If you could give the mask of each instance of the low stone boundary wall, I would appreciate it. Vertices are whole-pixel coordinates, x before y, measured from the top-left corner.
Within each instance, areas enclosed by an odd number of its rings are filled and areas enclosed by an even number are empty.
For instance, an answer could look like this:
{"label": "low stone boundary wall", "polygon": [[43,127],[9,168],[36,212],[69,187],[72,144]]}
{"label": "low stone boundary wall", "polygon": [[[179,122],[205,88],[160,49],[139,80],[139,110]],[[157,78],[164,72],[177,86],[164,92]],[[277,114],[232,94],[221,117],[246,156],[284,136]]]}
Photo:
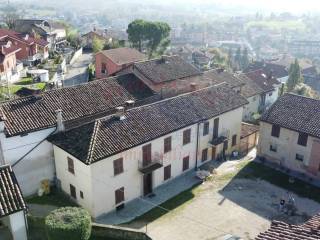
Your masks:
{"label": "low stone boundary wall", "polygon": [[129,228],[120,227],[116,226],[101,224],[93,223],[92,226],[92,235],[98,237],[106,237],[106,239],[110,238],[114,239],[125,240],[152,240],[147,234],[141,231]]}

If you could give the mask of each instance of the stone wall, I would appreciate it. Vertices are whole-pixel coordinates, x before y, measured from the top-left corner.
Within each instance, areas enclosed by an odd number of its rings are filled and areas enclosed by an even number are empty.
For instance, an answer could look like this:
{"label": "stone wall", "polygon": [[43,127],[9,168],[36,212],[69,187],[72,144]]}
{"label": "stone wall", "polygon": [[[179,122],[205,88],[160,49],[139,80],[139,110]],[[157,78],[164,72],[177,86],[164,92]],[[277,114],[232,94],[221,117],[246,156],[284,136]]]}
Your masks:
{"label": "stone wall", "polygon": [[92,235],[96,237],[103,237],[115,239],[124,240],[152,240],[147,234],[141,231],[133,229],[115,226],[100,224],[93,223],[92,226]]}

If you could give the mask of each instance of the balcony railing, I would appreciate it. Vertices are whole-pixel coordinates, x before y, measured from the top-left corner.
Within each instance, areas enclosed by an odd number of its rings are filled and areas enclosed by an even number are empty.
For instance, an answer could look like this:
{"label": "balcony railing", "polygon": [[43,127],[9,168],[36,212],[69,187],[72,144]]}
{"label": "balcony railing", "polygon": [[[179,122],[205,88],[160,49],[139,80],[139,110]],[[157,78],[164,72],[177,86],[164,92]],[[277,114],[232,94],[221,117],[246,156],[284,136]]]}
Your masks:
{"label": "balcony railing", "polygon": [[214,146],[220,145],[221,144],[225,142],[226,140],[227,142],[227,137],[223,136],[218,137],[214,138],[209,142],[209,145]]}
{"label": "balcony railing", "polygon": [[140,172],[144,174],[146,174],[155,171],[157,169],[161,168],[163,165],[163,160],[158,158],[154,158],[156,159],[152,159],[150,163],[145,164],[142,160],[138,162],[138,167]]}

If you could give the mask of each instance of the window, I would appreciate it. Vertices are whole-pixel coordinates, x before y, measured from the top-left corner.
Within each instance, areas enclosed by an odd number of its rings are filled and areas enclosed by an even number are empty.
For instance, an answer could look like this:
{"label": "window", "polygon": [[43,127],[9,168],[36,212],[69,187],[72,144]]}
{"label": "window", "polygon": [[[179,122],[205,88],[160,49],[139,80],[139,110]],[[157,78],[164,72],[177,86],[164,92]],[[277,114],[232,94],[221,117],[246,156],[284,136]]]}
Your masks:
{"label": "window", "polygon": [[209,122],[205,122],[203,128],[203,136],[205,136],[209,134]]}
{"label": "window", "polygon": [[272,144],[270,146],[270,151],[275,152],[277,152],[277,146]]}
{"label": "window", "polygon": [[218,138],[218,136],[219,132],[218,134],[219,128],[219,118],[215,119],[214,122],[213,136],[214,140],[216,138]]}
{"label": "window", "polygon": [[123,172],[124,171],[123,168],[123,158],[119,158],[119,159],[113,161],[114,172],[114,176],[115,176]]}
{"label": "window", "polygon": [[115,191],[115,204],[117,205],[123,202],[124,200],[124,187],[122,187],[118,189]]}
{"label": "window", "polygon": [[190,143],[191,137],[191,129],[186,129],[188,130],[183,131],[183,145],[185,145],[189,143]]}
{"label": "window", "polygon": [[80,198],[83,199],[84,197],[82,190],[81,192],[80,190]]}
{"label": "window", "polygon": [[304,133],[299,133],[298,142],[297,141],[298,145],[305,146],[307,145],[308,137],[308,135]]}
{"label": "window", "polygon": [[271,92],[270,91],[269,96],[272,96],[274,94]]}
{"label": "window", "polygon": [[189,156],[187,156],[183,158],[183,171],[185,171],[189,169]]}
{"label": "window", "polygon": [[73,174],[75,174],[74,168],[74,164],[73,159],[72,159],[68,157],[67,156],[68,166],[68,171]]}
{"label": "window", "polygon": [[103,74],[107,74],[106,64],[104,63],[102,63],[101,66],[101,73]]}
{"label": "window", "polygon": [[171,150],[171,137],[168,137],[164,139],[164,153],[170,152]]}
{"label": "window", "polygon": [[276,125],[272,125],[272,130],[271,134],[273,137],[277,137],[277,139],[280,135],[280,126]]}
{"label": "window", "polygon": [[149,144],[142,147],[142,149],[143,155],[142,153],[143,157],[142,155],[143,159],[143,166],[148,166],[151,162],[151,144]]}
{"label": "window", "polygon": [[206,148],[207,149],[203,149],[202,152],[202,158],[201,158],[203,163],[205,161],[208,159],[208,149]]}
{"label": "window", "polygon": [[300,154],[296,154],[296,160],[301,161],[303,162],[304,158],[304,156]]}
{"label": "window", "polygon": [[76,199],[77,198],[76,195],[76,189],[71,183],[70,185],[70,194],[72,198]]}
{"label": "window", "polygon": [[235,146],[237,143],[237,135],[236,134],[232,136],[232,146]]}
{"label": "window", "polygon": [[164,181],[170,179],[171,177],[171,165],[167,165],[169,166],[164,167]]}

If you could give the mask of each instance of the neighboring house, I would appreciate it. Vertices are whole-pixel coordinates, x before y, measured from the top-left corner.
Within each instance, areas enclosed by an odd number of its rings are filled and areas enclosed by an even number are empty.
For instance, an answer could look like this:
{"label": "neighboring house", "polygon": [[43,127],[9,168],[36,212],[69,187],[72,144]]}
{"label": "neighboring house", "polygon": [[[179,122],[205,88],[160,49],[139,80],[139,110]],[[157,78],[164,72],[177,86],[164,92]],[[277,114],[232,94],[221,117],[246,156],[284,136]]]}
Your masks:
{"label": "neighboring house", "polygon": [[20,73],[23,69],[22,63],[17,62],[16,55],[16,54],[22,49],[18,47],[13,45],[11,41],[7,41],[9,42],[0,42],[0,82],[3,83],[12,83],[18,81],[20,78]]}
{"label": "neighboring house", "polygon": [[245,155],[252,149],[257,146],[258,141],[259,133],[259,126],[257,125],[250,124],[246,123],[242,123],[241,129],[240,144],[240,152]]}
{"label": "neighboring house", "polygon": [[46,179],[53,180],[55,171],[54,167],[53,152],[52,144],[46,141],[47,137],[57,131],[57,121],[62,115],[66,128],[75,126],[83,121],[87,121],[114,113],[116,107],[126,105],[127,101],[132,100],[136,102],[136,105],[147,97],[152,96],[153,92],[149,89],[144,89],[142,93],[141,90],[129,82],[133,79],[131,75],[115,78],[111,78],[98,81],[94,81],[80,86],[71,87],[44,92],[40,95],[26,97],[6,102],[1,105],[0,140],[1,145],[0,162],[12,165],[14,169],[22,190],[25,195],[29,195],[33,194],[38,190],[41,180]]}
{"label": "neighboring house", "polygon": [[103,42],[104,43],[110,43],[113,41],[113,37],[112,36],[108,34],[107,30],[101,30],[94,28],[94,29],[85,34],[84,34],[81,36],[82,40],[82,45],[84,49],[92,49],[92,45],[93,41],[95,38]]}
{"label": "neighboring house", "polygon": [[0,29],[0,42],[11,42],[16,48],[20,48],[20,51],[16,52],[16,59],[22,61],[26,65],[35,65],[48,58],[49,57],[48,48],[49,43],[43,39],[35,37],[32,35],[27,34],[23,34],[13,31],[5,29]]}
{"label": "neighboring house", "polygon": [[303,174],[312,178],[320,179],[320,120],[320,100],[313,99],[292,94],[285,94],[278,99],[273,105],[262,117],[260,121],[260,132],[258,152],[259,157],[289,170]]}
{"label": "neighboring house", "polygon": [[96,78],[99,79],[104,78],[110,76],[119,71],[131,65],[135,62],[144,60],[146,59],[146,55],[139,52],[138,50],[130,48],[117,48],[115,49],[105,50],[97,53],[95,56],[95,62]]}
{"label": "neighboring house", "polygon": [[291,239],[308,240],[316,240],[320,239],[320,214],[317,214],[311,218],[306,222],[302,224],[296,225],[278,221],[272,221],[271,226],[267,231],[259,234],[255,239],[256,240],[283,240],[287,239],[287,240]]}
{"label": "neighboring house", "polygon": [[2,165],[0,168],[0,187],[1,191],[0,198],[0,236],[4,237],[4,239],[23,240],[27,240],[26,215],[26,205],[24,201],[23,196],[16,178],[11,166],[6,165]]}
{"label": "neighboring house", "polygon": [[279,93],[280,87],[283,85],[277,79],[271,75],[269,75],[265,72],[262,70],[256,70],[258,71],[254,71],[246,73],[245,75],[249,78],[264,91],[261,95],[260,106],[259,112],[263,112],[264,110],[269,108],[278,98],[279,97]]}
{"label": "neighboring house", "polygon": [[15,30],[21,33],[32,35],[31,34],[41,35],[39,36],[49,43],[49,48],[53,50],[54,50],[62,44],[66,43],[66,31],[64,26],[63,25],[56,22],[51,22],[41,19],[17,19],[16,22]]}
{"label": "neighboring house", "polygon": [[225,84],[221,84],[192,92],[148,105],[131,109],[127,111],[120,111],[115,115],[101,118],[79,127],[52,135],[49,139],[54,145],[54,150],[57,178],[63,190],[67,193],[79,204],[87,209],[94,218],[113,210],[123,208],[127,202],[141,196],[145,196],[151,194],[155,188],[188,171],[196,169],[204,163],[218,158],[222,158],[239,149],[243,105],[247,104],[246,99],[235,93]]}
{"label": "neighboring house", "polygon": [[288,51],[293,55],[301,57],[301,56],[306,57],[318,57],[320,54],[320,41],[308,40],[294,40],[288,43]]}
{"label": "neighboring house", "polygon": [[211,57],[200,51],[194,51],[192,54],[192,61],[195,66],[199,69],[202,70],[210,68],[210,65],[212,61],[212,55]]}

